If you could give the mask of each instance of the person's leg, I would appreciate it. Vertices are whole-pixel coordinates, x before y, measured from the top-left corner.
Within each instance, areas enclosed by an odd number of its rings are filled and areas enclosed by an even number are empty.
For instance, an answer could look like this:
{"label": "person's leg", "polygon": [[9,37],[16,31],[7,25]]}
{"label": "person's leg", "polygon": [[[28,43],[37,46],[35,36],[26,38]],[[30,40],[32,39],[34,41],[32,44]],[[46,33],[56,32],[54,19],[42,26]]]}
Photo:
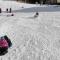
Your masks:
{"label": "person's leg", "polygon": [[3,48],[3,52],[2,50],[3,54],[3,55],[7,53],[8,52],[8,48],[4,47],[6,48]]}
{"label": "person's leg", "polygon": [[2,52],[2,47],[0,47],[0,55]]}
{"label": "person's leg", "polygon": [[4,55],[8,52],[8,48],[4,47],[0,47],[0,56]]}

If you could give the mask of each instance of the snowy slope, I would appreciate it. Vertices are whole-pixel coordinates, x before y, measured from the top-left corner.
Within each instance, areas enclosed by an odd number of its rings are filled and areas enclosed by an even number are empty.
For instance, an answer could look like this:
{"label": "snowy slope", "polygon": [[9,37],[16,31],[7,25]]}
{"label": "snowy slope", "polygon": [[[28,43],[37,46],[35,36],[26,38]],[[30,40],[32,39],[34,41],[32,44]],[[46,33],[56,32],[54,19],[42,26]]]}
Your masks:
{"label": "snowy slope", "polygon": [[[34,12],[28,13],[22,13],[24,12],[20,13],[21,12],[17,13],[14,12],[14,16],[6,16],[10,13],[1,13],[0,16],[0,36],[4,35],[6,34],[11,40],[13,44],[11,48],[9,48],[8,53],[6,55],[2,56],[0,56],[0,60],[60,60],[60,52],[59,54],[60,48],[60,11],[54,12],[50,11],[52,12],[47,11],[49,12],[39,12],[39,16],[36,18],[34,18],[35,13]],[[19,8],[20,10],[19,5],[22,5],[22,4],[22,3],[18,3],[14,2],[11,3],[10,1],[8,2],[9,1],[4,2],[6,1],[2,2],[1,0],[1,4],[0,6],[4,11],[8,6],[8,8],[11,7],[15,10],[15,9],[19,10]],[[36,7],[36,5],[30,5],[30,9],[32,7]],[[23,5],[25,6],[29,8],[27,5],[29,4],[23,4]],[[44,6],[39,6],[42,7]],[[52,7],[54,6],[49,6]],[[45,7],[47,7],[46,5]],[[2,4],[3,3],[5,4]]]}
{"label": "snowy slope", "polygon": [[60,11],[60,6],[54,5],[46,5],[34,4],[21,3],[14,1],[3,1],[5,2],[1,1],[0,2],[0,9],[1,7],[3,11],[6,11],[6,8],[12,8],[13,12],[38,12],[36,11],[41,12],[51,12]]}
{"label": "snowy slope", "polygon": [[31,4],[21,3],[14,1],[3,1],[5,2],[1,1],[0,2],[0,8],[3,8],[1,9],[5,11],[7,7],[8,8],[12,8],[14,10],[21,9],[22,7],[27,8],[33,7],[37,5],[33,4],[34,5]]}

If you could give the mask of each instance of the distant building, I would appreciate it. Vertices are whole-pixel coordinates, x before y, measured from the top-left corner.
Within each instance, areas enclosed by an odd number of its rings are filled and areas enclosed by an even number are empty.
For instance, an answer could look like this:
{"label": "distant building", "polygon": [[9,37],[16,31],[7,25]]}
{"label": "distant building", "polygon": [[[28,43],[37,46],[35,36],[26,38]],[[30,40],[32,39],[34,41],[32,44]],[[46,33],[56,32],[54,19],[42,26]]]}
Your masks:
{"label": "distant building", "polygon": [[60,3],[60,0],[57,0],[57,3]]}

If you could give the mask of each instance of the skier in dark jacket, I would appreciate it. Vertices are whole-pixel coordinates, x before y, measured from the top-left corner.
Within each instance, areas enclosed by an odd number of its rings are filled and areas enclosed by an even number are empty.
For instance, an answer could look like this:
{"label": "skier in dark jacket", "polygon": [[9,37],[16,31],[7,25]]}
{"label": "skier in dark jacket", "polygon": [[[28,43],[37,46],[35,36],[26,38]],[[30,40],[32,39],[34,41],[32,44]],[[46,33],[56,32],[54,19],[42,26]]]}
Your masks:
{"label": "skier in dark jacket", "polygon": [[0,13],[2,13],[2,9],[0,7]]}
{"label": "skier in dark jacket", "polygon": [[11,7],[9,13],[13,12],[12,11]]}
{"label": "skier in dark jacket", "polygon": [[8,8],[6,8],[6,12],[8,13]]}

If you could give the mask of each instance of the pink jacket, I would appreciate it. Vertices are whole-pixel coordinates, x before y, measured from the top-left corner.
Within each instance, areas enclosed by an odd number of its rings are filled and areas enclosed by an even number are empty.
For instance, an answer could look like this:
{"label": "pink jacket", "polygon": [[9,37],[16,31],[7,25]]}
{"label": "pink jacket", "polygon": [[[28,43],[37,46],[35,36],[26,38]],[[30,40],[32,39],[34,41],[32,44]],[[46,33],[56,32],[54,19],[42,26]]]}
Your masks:
{"label": "pink jacket", "polygon": [[0,47],[7,47],[8,49],[8,42],[4,39],[0,39]]}

